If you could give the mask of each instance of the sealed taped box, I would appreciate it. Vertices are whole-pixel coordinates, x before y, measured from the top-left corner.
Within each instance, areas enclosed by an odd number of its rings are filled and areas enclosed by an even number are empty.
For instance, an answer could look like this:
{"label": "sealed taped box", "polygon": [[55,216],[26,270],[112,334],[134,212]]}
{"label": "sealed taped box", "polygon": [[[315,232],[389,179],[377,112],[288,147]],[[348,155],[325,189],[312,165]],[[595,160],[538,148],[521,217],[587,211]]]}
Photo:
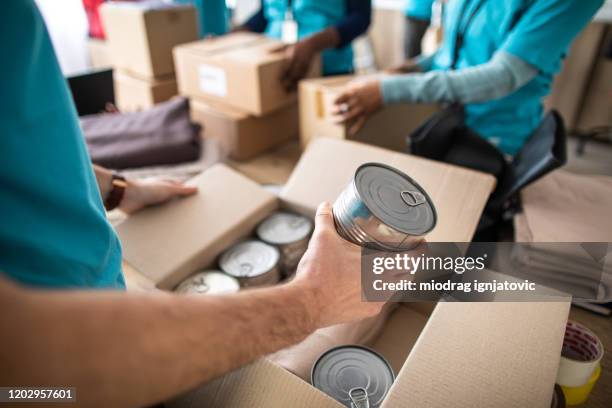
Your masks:
{"label": "sealed taped box", "polygon": [[300,82],[299,89],[300,129],[300,138],[301,144],[304,148],[311,140],[322,137],[340,139],[349,139],[398,151],[407,151],[406,137],[421,124],[440,109],[438,105],[430,104],[402,104],[385,106],[371,116],[361,130],[354,136],[350,135],[348,125],[334,123],[332,115],[334,101],[342,92],[349,81],[361,78],[356,76],[341,76],[338,77],[311,79]]}
{"label": "sealed taped box", "polygon": [[298,111],[296,102],[264,116],[256,117],[241,110],[218,104],[202,102],[191,98],[190,103],[191,120],[202,125],[204,137],[216,139],[224,151],[234,160],[246,160],[275,147],[291,139],[297,139],[298,133]]}
{"label": "sealed taped box", "polygon": [[133,73],[139,76],[151,78],[175,73],[171,49],[177,45],[198,40],[198,27],[196,11],[193,6],[187,5],[151,3],[123,2],[108,2],[101,5],[101,16],[105,29],[109,50],[114,66]]}
{"label": "sealed taped box", "polygon": [[[333,202],[351,179],[358,167],[367,162],[383,162],[407,173],[427,191],[438,211],[438,225],[426,237],[430,242],[469,242],[496,180],[490,175],[354,142],[321,138],[309,145],[279,198],[252,181],[221,164],[212,167],[189,182],[199,186],[197,195],[156,207],[144,209],[117,226],[127,262],[158,288],[170,289],[197,270],[213,266],[216,258],[230,245],[252,234],[257,224],[280,207],[312,217],[320,201]],[[433,309],[422,303],[399,307],[392,313],[370,345],[391,363],[397,378],[382,406],[386,408],[405,407],[454,407],[458,405],[473,407],[550,407],[569,306],[568,302],[532,303],[472,303],[440,302]],[[172,408],[193,407],[327,407],[342,408],[340,404],[280,366],[263,359],[212,382],[169,403]]]}
{"label": "sealed taped box", "polygon": [[168,76],[155,79],[144,79],[119,70],[113,70],[113,78],[115,94],[115,103],[121,112],[130,112],[144,110],[152,107],[156,104],[167,100],[178,94],[176,81],[173,75]]}
{"label": "sealed taped box", "polygon": [[[296,102],[296,93],[286,91],[282,86],[280,80],[288,58],[284,52],[275,52],[283,43],[258,34],[240,32],[183,45],[175,48],[174,53],[179,91],[182,95],[207,101],[221,103],[258,116],[266,114]],[[316,76],[320,70],[320,62],[317,58],[308,76]]]}

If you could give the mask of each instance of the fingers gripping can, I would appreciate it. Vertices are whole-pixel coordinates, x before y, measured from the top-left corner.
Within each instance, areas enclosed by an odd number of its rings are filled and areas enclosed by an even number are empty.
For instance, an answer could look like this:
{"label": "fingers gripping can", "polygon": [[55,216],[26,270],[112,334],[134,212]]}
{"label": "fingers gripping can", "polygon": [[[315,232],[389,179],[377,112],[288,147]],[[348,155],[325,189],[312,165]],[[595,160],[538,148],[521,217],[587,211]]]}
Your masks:
{"label": "fingers gripping can", "polygon": [[227,274],[237,279],[242,287],[268,286],[279,282],[281,277],[279,265],[280,257],[279,249],[260,241],[254,240],[249,240],[237,244],[231,247],[222,254],[219,263],[222,270]]}
{"label": "fingers gripping can", "polygon": [[311,375],[311,384],[348,408],[378,408],[382,403],[396,378],[391,367],[384,357],[372,350],[362,346],[348,345],[333,348],[324,353],[314,364]]}
{"label": "fingers gripping can", "polygon": [[220,271],[212,270],[207,270],[195,274],[186,279],[176,287],[175,292],[183,294],[225,294],[238,292],[240,288],[239,282],[234,278]]}
{"label": "fingers gripping can", "polygon": [[273,214],[260,223],[256,231],[258,236],[262,241],[275,246],[280,250],[281,256],[280,264],[283,272],[286,276],[292,275],[308,246],[308,241],[313,229],[313,224],[311,220],[301,215],[280,211]]}
{"label": "fingers gripping can", "polygon": [[358,245],[389,251],[401,251],[415,248],[423,239],[424,235],[435,227],[437,219],[436,211],[432,201],[423,188],[406,174],[392,167],[378,163],[368,163],[359,167],[350,183],[342,192],[333,205],[333,213],[337,231],[345,239]]}

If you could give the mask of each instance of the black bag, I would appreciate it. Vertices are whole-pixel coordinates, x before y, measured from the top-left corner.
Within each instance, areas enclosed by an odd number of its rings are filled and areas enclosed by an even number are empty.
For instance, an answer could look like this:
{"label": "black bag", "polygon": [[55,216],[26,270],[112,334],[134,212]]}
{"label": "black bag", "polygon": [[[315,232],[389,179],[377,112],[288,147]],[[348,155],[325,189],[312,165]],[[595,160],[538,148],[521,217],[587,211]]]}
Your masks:
{"label": "black bag", "polygon": [[507,164],[503,154],[491,143],[465,125],[463,107],[459,105],[451,105],[451,106],[434,115],[423,124],[413,131],[407,139],[409,151],[413,154],[435,160],[470,168],[488,173],[500,178],[506,169]]}

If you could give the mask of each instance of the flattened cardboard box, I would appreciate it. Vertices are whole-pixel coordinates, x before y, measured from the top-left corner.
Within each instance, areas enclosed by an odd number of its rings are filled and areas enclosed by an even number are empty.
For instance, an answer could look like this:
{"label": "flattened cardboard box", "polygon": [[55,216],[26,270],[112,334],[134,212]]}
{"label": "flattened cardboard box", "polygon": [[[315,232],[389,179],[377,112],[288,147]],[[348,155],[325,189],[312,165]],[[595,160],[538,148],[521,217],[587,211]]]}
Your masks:
{"label": "flattened cardboard box", "polygon": [[114,66],[147,78],[152,78],[174,73],[172,50],[174,46],[198,40],[198,27],[196,11],[194,7],[189,5],[157,5],[153,7],[144,3],[129,3],[108,2],[101,6],[101,16],[105,29],[107,42]]}
{"label": "flattened cardboard box", "polygon": [[202,125],[204,137],[213,138],[219,141],[222,149],[234,160],[247,160],[298,136],[298,113],[297,104],[293,103],[264,116],[258,117],[253,116],[243,111],[223,105],[203,102],[191,98],[190,105],[191,120]]}
{"label": "flattened cardboard box", "polygon": [[[179,91],[183,95],[211,102],[221,103],[247,112],[259,116],[269,113],[295,102],[297,96],[295,92],[287,92],[282,86],[280,80],[287,58],[284,52],[272,52],[282,46],[281,42],[258,34],[248,33],[235,33],[221,37],[204,40],[176,47],[174,53]],[[316,60],[307,76],[317,76],[320,71],[320,60]]]}
{"label": "flattened cardboard box", "polygon": [[[200,187],[198,195],[144,211],[129,218],[118,227],[126,259],[160,287],[170,288],[195,270],[210,265],[221,251],[235,241],[251,233],[257,223],[280,206],[312,216],[319,201],[333,201],[348,182],[355,169],[364,162],[381,161],[397,167],[411,175],[427,189],[439,212],[439,224],[427,239],[466,241],[470,239],[494,182],[492,177],[480,173],[352,142],[320,138],[310,145],[294,172],[279,200],[252,182],[223,165],[214,166],[192,181]],[[390,408],[410,406],[419,407],[549,407],[551,399],[569,304],[560,303],[439,303],[431,314],[419,304],[409,307],[398,307],[371,346],[387,357],[399,375],[382,407]],[[174,401],[170,407],[204,406],[209,407],[342,407],[334,401],[294,375],[266,360],[259,360]]]}
{"label": "flattened cardboard box", "polygon": [[127,112],[137,111],[147,109],[152,107],[156,104],[167,100],[177,95],[177,85],[174,76],[172,75],[157,79],[143,79],[116,69],[113,72],[113,76],[115,95],[115,102],[120,111]]}
{"label": "flattened cardboard box", "polygon": [[428,118],[439,110],[438,105],[428,104],[402,104],[386,106],[371,116],[361,130],[355,136],[349,135],[349,126],[334,123],[332,116],[333,102],[349,81],[360,78],[359,76],[343,76],[337,77],[312,79],[301,81],[299,87],[300,131],[300,138],[302,146],[306,146],[312,139],[323,137],[339,139],[349,139],[398,151],[407,152],[406,137]]}

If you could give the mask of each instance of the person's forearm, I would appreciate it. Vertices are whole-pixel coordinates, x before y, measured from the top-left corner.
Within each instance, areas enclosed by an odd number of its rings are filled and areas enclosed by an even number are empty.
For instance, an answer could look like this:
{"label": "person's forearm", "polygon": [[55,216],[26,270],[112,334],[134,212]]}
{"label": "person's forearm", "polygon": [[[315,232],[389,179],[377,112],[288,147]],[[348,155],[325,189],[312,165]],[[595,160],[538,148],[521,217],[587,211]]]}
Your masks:
{"label": "person's forearm", "polygon": [[329,48],[333,48],[337,47],[340,43],[341,39],[339,33],[335,27],[329,27],[308,37],[307,37],[302,41],[307,41],[313,49],[317,53]]}
{"label": "person's forearm", "polygon": [[381,86],[385,104],[407,102],[418,102],[427,103],[446,102],[475,103],[500,98],[513,92],[521,87],[537,75],[537,69],[518,58],[502,52],[495,55],[493,59],[487,63],[476,66],[453,71],[432,71],[427,73],[398,76],[393,76],[383,79]]}
{"label": "person's forearm", "polygon": [[109,193],[112,187],[112,177],[113,173],[109,170],[102,167],[94,164],[93,167],[100,194],[103,200],[105,200]]}
{"label": "person's forearm", "polygon": [[304,293],[299,293],[290,285],[248,291],[232,296],[177,296],[169,294],[126,294],[107,292],[51,292],[29,293],[0,279],[0,325],[4,328],[0,353],[3,368],[0,372],[0,384],[20,386],[76,386],[80,406],[142,406],[166,399],[264,355],[299,341],[307,336],[317,324],[312,301],[309,307]]}
{"label": "person's forearm", "polygon": [[370,0],[348,0],[346,4],[346,14],[335,26],[340,38],[339,43],[335,46],[342,47],[351,43],[356,38],[366,32],[371,22],[372,5]]}

